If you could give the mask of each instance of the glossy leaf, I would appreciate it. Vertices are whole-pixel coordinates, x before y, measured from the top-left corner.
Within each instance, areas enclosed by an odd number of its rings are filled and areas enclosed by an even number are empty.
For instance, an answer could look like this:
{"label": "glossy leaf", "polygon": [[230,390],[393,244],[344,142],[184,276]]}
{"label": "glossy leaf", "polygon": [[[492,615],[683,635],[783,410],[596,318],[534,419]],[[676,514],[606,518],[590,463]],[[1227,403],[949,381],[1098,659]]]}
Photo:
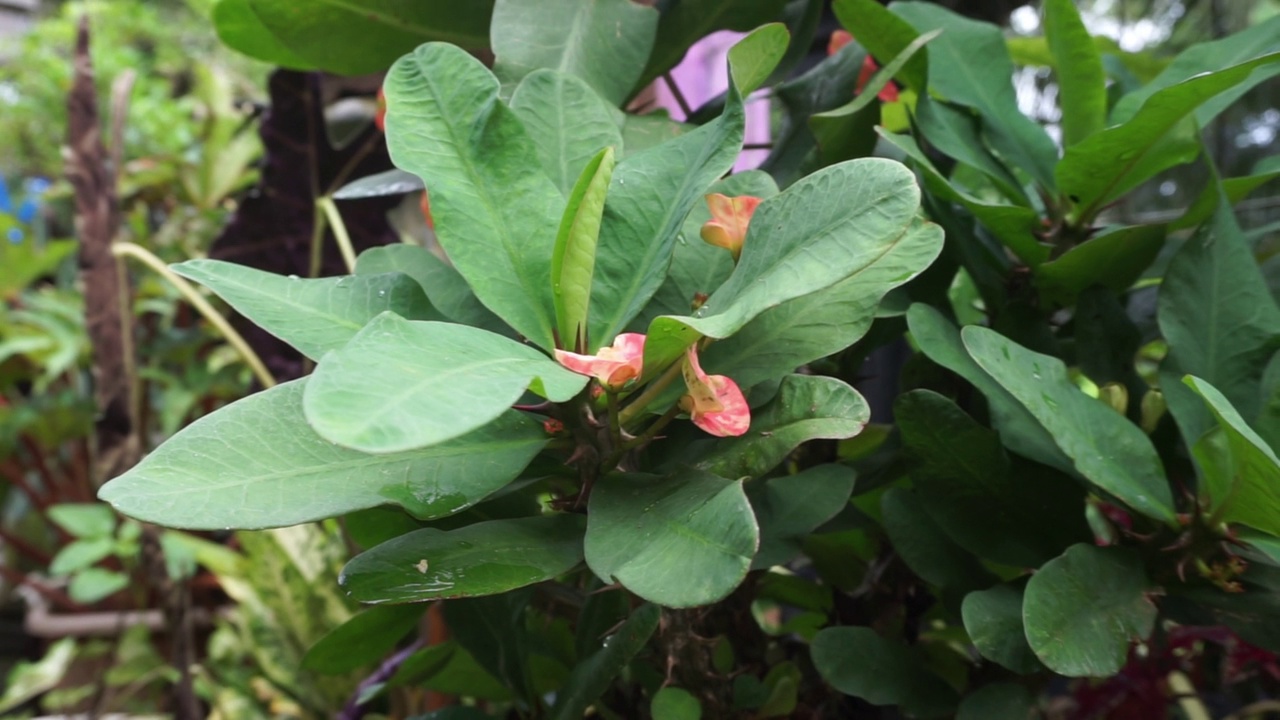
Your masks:
{"label": "glossy leaf", "polygon": [[1091,136],[1088,140],[1067,148],[1056,172],[1060,190],[1075,203],[1077,217],[1091,220],[1102,206],[1163,170],[1194,158],[1199,150],[1195,137],[1169,147],[1161,141],[1197,108],[1217,95],[1245,81],[1255,70],[1280,60],[1280,53],[1273,53],[1253,60],[1196,76],[1151,94],[1134,115],[1123,123]]}
{"label": "glossy leaf", "polygon": [[605,582],[619,582],[641,598],[668,607],[691,607],[713,603],[728,595],[744,579],[758,546],[758,527],[741,483],[698,470],[682,470],[664,478],[645,475],[620,475],[604,477],[595,484],[590,497],[585,552],[588,565]]}
{"label": "glossy leaf", "polygon": [[869,627],[831,627],[820,631],[813,640],[810,651],[814,665],[824,679],[842,693],[858,697],[874,705],[898,705],[908,714],[919,717],[942,717],[954,711],[958,698],[954,690],[927,668],[923,657],[914,649],[901,642],[883,638]]}
{"label": "glossy leaf", "polygon": [[442,517],[474,504],[514,479],[543,447],[547,438],[540,425],[511,410],[479,431],[433,447],[401,453],[369,455],[339,447],[317,436],[304,421],[301,407],[308,379],[287,383],[237,401],[194,422],[145,457],[136,467],[107,483],[98,494],[123,514],[172,527],[219,530],[233,527],[247,529],[286,526],[341,515],[350,511],[393,503],[422,518]]}
{"label": "glossy leaf", "polygon": [[965,629],[974,645],[983,657],[1019,674],[1028,674],[1040,671],[1043,667],[1028,643],[1023,619],[1024,589],[1023,585],[1005,583],[983,590],[972,592],[965,596],[961,608],[961,615]]}
{"label": "glossy leaf", "polygon": [[990,376],[1023,405],[1043,428],[1048,431],[1064,454],[1071,458],[1078,472],[1098,487],[1120,499],[1135,510],[1154,518],[1170,521],[1174,519],[1173,499],[1159,456],[1142,430],[1106,405],[1084,394],[1068,378],[1065,365],[1059,359],[1033,352],[986,328],[971,326],[961,332],[963,343],[973,358]]}
{"label": "glossy leaf", "polygon": [[1280,310],[1270,292],[1229,205],[1220,201],[1212,219],[1181,247],[1170,262],[1158,296],[1158,319],[1161,332],[1170,348],[1162,367],[1162,389],[1187,444],[1192,446],[1215,422],[1201,401],[1179,382],[1188,373],[1209,382],[1246,418],[1256,418],[1263,401],[1257,390],[1265,368],[1280,347]]}
{"label": "glossy leaf", "polygon": [[1044,565],[1027,583],[1023,611],[1027,640],[1038,658],[1054,672],[1071,677],[1105,677],[1118,673],[1125,664],[1131,640],[1145,640],[1154,628],[1157,610],[1147,595],[1150,589],[1140,557],[1131,548],[1101,548],[1079,543],[1060,557]]}
{"label": "glossy leaf", "polygon": [[[753,89],[731,82],[723,114],[712,122],[651,149],[627,157],[617,165],[608,194],[598,250],[596,272],[592,291],[589,336],[593,349],[609,343],[639,313],[663,283],[684,219],[696,203],[702,202],[708,187],[731,168],[740,150],[744,131],[743,95]],[[732,77],[755,80],[779,61],[786,47],[786,31],[779,26],[765,26],[741,41],[728,54]],[[732,71],[736,65],[747,69]]]}
{"label": "glossy leaf", "polygon": [[555,236],[563,208],[563,197],[541,168],[535,146],[514,112],[498,100],[498,80],[477,60],[457,47],[431,42],[397,62],[383,83],[389,107],[386,120],[388,148],[396,165],[421,177],[429,189],[437,239],[481,302],[527,338],[546,349],[553,347],[554,314],[548,277]]}
{"label": "glossy leaf", "polygon": [[[344,0],[249,0],[249,4],[264,26],[297,56],[316,67],[339,74],[356,75],[385,70],[400,56],[429,41],[444,41],[470,48],[487,48],[490,17],[493,11],[493,0],[479,0],[461,5],[443,0],[362,0],[358,5]],[[342,37],[342,42],[334,42],[334,37]]]}
{"label": "glossy leaf", "polygon": [[570,570],[582,560],[583,518],[579,515],[559,514],[483,522],[448,531],[426,528],[399,537],[358,555],[344,567],[339,583],[353,599],[366,603],[399,603],[454,598],[494,595],[553,578]]}
{"label": "glossy leaf", "polygon": [[551,279],[561,346],[573,350],[585,349],[588,312],[598,239],[606,194],[614,166],[614,152],[612,147],[600,151],[587,165],[570,193],[557,238],[551,266]]}
{"label": "glossy leaf", "polygon": [[662,688],[654,694],[650,706],[650,714],[654,720],[701,720],[702,712],[699,701],[688,691],[678,687],[668,686]]}
{"label": "glossy leaf", "polygon": [[587,709],[607,691],[615,678],[626,669],[632,660],[646,645],[658,627],[662,609],[652,604],[645,604],[635,610],[615,632],[603,640],[602,646],[576,666],[562,689],[556,693],[556,700],[549,717],[553,720],[577,720],[586,716]]}
{"label": "glossy leaf", "polygon": [[318,360],[327,352],[341,348],[367,323],[379,314],[388,311],[413,320],[426,319],[431,309],[420,285],[407,275],[396,273],[313,279],[281,276],[244,266],[217,260],[197,259],[171,266],[174,272],[208,287],[249,320],[288,343],[313,360]]}
{"label": "glossy leaf", "polygon": [[1084,495],[1076,482],[1045,468],[1021,464],[1015,472],[997,434],[975,422],[950,400],[924,389],[900,395],[894,406],[894,415],[911,463],[908,472],[930,517],[959,545],[984,559],[1016,567],[1035,567],[1056,556],[1071,543],[1089,539],[1083,519]]}
{"label": "glossy leaf", "polygon": [[612,147],[619,155],[623,149],[623,138],[612,108],[583,81],[575,77],[550,70],[538,70],[524,77],[511,96],[511,107],[526,129],[535,147],[543,169],[565,196],[569,196],[585,167],[605,148]]}
{"label": "glossy leaf", "polygon": [[425,189],[425,185],[418,176],[397,168],[357,179],[348,183],[335,192],[332,197],[336,200],[359,199],[404,194]]}
{"label": "glossy leaf", "polygon": [[338,675],[378,664],[396,648],[397,643],[416,628],[426,610],[424,606],[378,606],[365,609],[329,632],[307,651],[302,660],[302,668],[328,675]]}
{"label": "glossy leaf", "polygon": [[369,452],[396,452],[441,443],[481,427],[500,417],[528,389],[555,402],[568,400],[581,390],[588,378],[569,371],[533,347],[475,328],[447,323],[407,321],[389,312],[376,317],[342,349],[328,354],[319,363],[308,384],[303,403],[307,421],[323,437],[341,445]]}
{"label": "glossy leaf", "polygon": [[448,320],[506,335],[513,335],[510,327],[480,303],[466,282],[456,270],[427,249],[418,246],[400,244],[372,248],[363,252],[357,259],[356,275],[375,275],[388,272],[403,272],[421,284],[433,309]]}
{"label": "glossy leaf", "polygon": [[[660,317],[651,322],[646,347],[646,368],[663,368],[701,336],[726,339],[761,313],[786,301],[824,289],[861,272],[912,232],[920,195],[911,173],[899,163],[877,158],[867,158],[835,165],[803,178],[782,193],[762,203],[753,216],[738,265],[731,276],[692,317]],[[829,202],[830,197],[844,198],[840,203]]]}
{"label": "glossy leaf", "polygon": [[825,289],[784,302],[762,312],[730,337],[712,344],[703,354],[709,366],[732,377],[744,387],[776,378],[801,366],[845,349],[862,338],[870,328],[886,295],[919,275],[939,256],[943,245],[943,230],[932,223],[917,221],[908,231],[869,264],[845,279]]}
{"label": "glossy leaf", "polygon": [[1062,112],[1063,143],[1069,148],[1105,127],[1107,110],[1106,77],[1100,53],[1083,22],[1073,0],[1046,0],[1043,7],[1045,33],[1050,51],[1054,59]]}
{"label": "glossy leaf", "polygon": [[801,443],[816,439],[844,439],[858,434],[870,419],[870,411],[864,398],[851,387],[836,378],[816,376],[790,375],[783,378],[776,395],[768,404],[753,413],[751,429],[744,436],[720,440],[696,462],[700,468],[727,478],[757,477],[771,470]]}
{"label": "glossy leaf", "polygon": [[[837,0],[831,5],[838,21],[872,54],[884,62],[898,55],[920,35],[910,24],[875,0]],[[906,85],[922,97],[926,94],[928,74],[928,52],[912,56],[898,75]]]}
{"label": "glossy leaf", "polygon": [[1128,290],[1152,263],[1162,248],[1167,237],[1168,227],[1162,224],[1145,224],[1111,229],[1069,249],[1058,257],[1039,266],[1036,273],[1043,296],[1052,301],[1065,306],[1073,304],[1077,296],[1090,285],[1101,284],[1118,293]]}
{"label": "glossy leaf", "polygon": [[903,488],[890,488],[882,497],[880,505],[883,527],[895,550],[909,568],[925,581],[959,597],[971,591],[993,584],[996,580],[975,557],[956,544],[929,515],[925,508],[921,493]]}
{"label": "glossy leaf", "polygon": [[981,115],[984,123],[984,135],[993,148],[1047,189],[1055,188],[1053,170],[1058,153],[1051,139],[1039,125],[1019,110],[1012,82],[1013,68],[1001,29],[997,26],[965,18],[939,5],[923,2],[898,2],[892,10],[921,32],[942,28],[943,34],[929,45],[929,83],[931,89],[949,101],[972,107]]}
{"label": "glossy leaf", "polygon": [[494,9],[491,34],[496,73],[505,80],[519,80],[534,70],[544,68],[559,71],[582,79],[613,106],[621,105],[630,95],[652,50],[659,18],[657,10],[626,0],[600,0],[585,3],[578,0],[497,0]]}
{"label": "glossy leaf", "polygon": [[854,485],[855,473],[851,468],[836,464],[823,464],[795,474],[777,477],[748,484],[747,493],[760,529],[760,547],[752,564],[752,569],[762,569],[785,563],[800,554],[805,536],[838,514],[846,506]]}
{"label": "glossy leaf", "polygon": [[959,331],[938,310],[918,302],[910,307],[907,314],[908,326],[913,338],[926,356],[934,362],[957,374],[974,386],[987,398],[995,429],[1000,433],[1002,441],[1011,451],[1069,473],[1075,473],[1072,461],[1058,448],[1053,438],[1021,403],[997,382],[971,357],[965,348]]}
{"label": "glossy leaf", "polygon": [[1254,431],[1225,397],[1208,382],[1188,375],[1183,382],[1202,397],[1216,419],[1225,440],[1227,452],[1220,462],[1204,457],[1193,448],[1201,467],[1201,476],[1205,482],[1200,491],[1210,499],[1210,513],[1226,522],[1238,522],[1274,535],[1280,535],[1280,460],[1264,440]]}
{"label": "glossy leaf", "polygon": [[981,136],[981,119],[967,108],[926,96],[918,98],[916,106],[916,121],[919,133],[927,139],[930,145],[950,157],[983,173],[1014,204],[1028,206],[1029,202],[1020,183],[1005,163],[995,157],[987,147]]}
{"label": "glossy leaf", "polygon": [[291,50],[262,23],[253,8],[251,0],[217,0],[210,12],[210,17],[219,39],[229,47],[239,52],[272,65],[301,70],[312,69],[313,65],[300,57]]}

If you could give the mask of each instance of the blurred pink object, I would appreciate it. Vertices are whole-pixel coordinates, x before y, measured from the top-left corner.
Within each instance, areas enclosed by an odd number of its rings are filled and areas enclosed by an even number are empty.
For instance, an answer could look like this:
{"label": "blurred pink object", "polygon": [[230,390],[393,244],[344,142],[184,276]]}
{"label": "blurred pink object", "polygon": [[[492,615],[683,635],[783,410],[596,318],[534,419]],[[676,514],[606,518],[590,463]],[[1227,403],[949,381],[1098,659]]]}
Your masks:
{"label": "blurred pink object", "polygon": [[[728,89],[727,52],[745,33],[720,31],[703,38],[690,49],[682,61],[672,70],[671,75],[691,108],[695,110],[711,99]],[[770,143],[770,104],[766,91],[758,91],[747,98],[745,143],[749,145]],[[667,109],[674,119],[683,121],[685,116],[665,80],[660,78],[655,84],[658,107]],[[743,150],[734,166],[734,172],[757,168],[769,154],[767,150]]]}

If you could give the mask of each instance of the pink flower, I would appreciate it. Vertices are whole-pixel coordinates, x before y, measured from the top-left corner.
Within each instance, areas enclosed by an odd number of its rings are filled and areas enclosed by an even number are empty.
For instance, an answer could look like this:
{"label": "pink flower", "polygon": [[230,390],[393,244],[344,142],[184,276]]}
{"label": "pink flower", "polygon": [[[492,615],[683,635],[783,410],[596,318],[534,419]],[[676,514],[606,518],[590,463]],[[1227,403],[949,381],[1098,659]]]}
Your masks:
{"label": "pink flower", "polygon": [[740,256],[742,247],[751,217],[763,199],[752,196],[729,197],[715,192],[705,197],[713,219],[704,224],[701,230],[702,239],[712,245],[728,249],[736,262]]}
{"label": "pink flower", "polygon": [[681,406],[689,413],[694,424],[711,434],[722,437],[739,436],[747,432],[750,425],[750,411],[746,400],[736,383],[731,379],[722,375],[708,376],[700,366],[695,345],[688,349],[683,369],[683,375],[689,392],[681,400]]}
{"label": "pink flower", "polygon": [[[879,67],[869,53],[864,59],[855,87],[855,94],[860,94]],[[848,32],[844,30],[836,30],[831,36],[828,47],[828,56],[833,55],[846,45],[853,41],[854,37]],[[881,89],[877,96],[882,102],[895,102],[899,100],[899,91],[895,83],[891,81]]]}
{"label": "pink flower", "polygon": [[637,333],[623,333],[616,337],[611,347],[601,348],[596,355],[584,355],[557,349],[555,355],[558,362],[571,371],[596,378],[602,386],[614,391],[622,389],[627,383],[640,376],[642,369],[645,335]]}

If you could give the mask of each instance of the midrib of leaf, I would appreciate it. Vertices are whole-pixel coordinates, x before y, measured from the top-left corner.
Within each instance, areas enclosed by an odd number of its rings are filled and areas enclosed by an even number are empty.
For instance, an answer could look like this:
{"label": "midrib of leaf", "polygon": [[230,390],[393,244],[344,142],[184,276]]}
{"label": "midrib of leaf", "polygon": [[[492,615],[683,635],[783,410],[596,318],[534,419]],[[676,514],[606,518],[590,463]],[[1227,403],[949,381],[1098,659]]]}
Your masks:
{"label": "midrib of leaf", "polygon": [[292,309],[301,310],[314,317],[331,321],[343,327],[359,331],[362,325],[346,318],[319,310],[313,306],[297,302],[293,296],[287,294],[282,297],[273,296],[254,286],[246,285],[241,281],[227,278],[227,284],[244,291],[256,298],[269,300],[275,303],[284,305]]}

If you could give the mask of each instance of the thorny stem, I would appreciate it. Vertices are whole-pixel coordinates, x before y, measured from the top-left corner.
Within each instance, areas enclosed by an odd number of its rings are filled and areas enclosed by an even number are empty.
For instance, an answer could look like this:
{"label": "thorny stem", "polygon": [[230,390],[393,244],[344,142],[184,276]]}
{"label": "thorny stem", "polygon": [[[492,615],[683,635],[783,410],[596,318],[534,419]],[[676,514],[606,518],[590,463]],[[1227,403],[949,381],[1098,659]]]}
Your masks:
{"label": "thorny stem", "polygon": [[686,119],[693,115],[693,112],[677,83],[675,81],[670,71],[661,75],[683,113]]}
{"label": "thorny stem", "polygon": [[612,445],[616,448],[622,443],[621,426],[619,415],[618,395],[615,391],[605,388],[610,429],[610,438]]}
{"label": "thorny stem", "polygon": [[321,197],[316,201],[317,205],[325,215],[329,225],[332,229],[339,249],[349,273],[355,273],[356,258],[353,246],[345,224],[332,198],[327,195]]}
{"label": "thorny stem", "polygon": [[614,469],[626,453],[643,446],[654,439],[660,431],[674,419],[681,410],[679,404],[674,404],[670,408],[639,435],[617,446],[615,450],[601,463],[601,470],[606,473]]}
{"label": "thorny stem", "polygon": [[266,389],[277,385],[275,379],[257,355],[243,338],[215,308],[187,281],[173,272],[157,257],[147,249],[131,242],[117,242],[112,245],[112,253],[119,257],[133,257],[155,272],[170,284],[209,322],[224,336],[227,341],[242,357]]}
{"label": "thorny stem", "polygon": [[681,361],[676,361],[663,374],[649,384],[643,392],[627,405],[619,414],[619,423],[624,426],[635,419],[650,404],[681,374]]}

